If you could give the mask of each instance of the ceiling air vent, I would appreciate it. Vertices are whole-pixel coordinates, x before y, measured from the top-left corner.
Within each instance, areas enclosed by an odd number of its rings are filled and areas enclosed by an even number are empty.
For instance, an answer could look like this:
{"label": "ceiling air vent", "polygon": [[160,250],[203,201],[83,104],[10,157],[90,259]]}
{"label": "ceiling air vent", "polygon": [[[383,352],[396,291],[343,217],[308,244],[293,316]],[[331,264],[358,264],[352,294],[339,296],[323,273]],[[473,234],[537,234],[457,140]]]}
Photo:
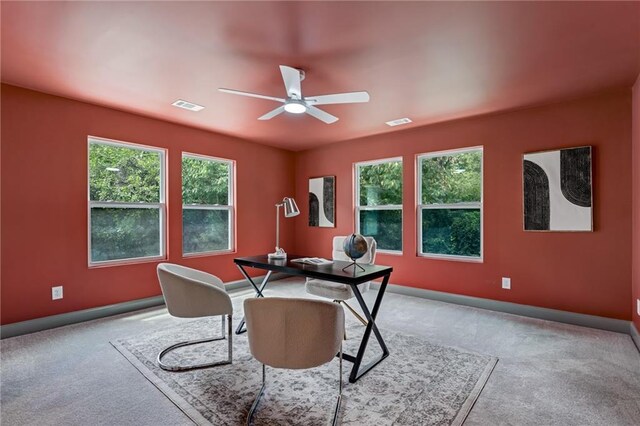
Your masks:
{"label": "ceiling air vent", "polygon": [[172,105],[181,108],[186,109],[192,111],[199,111],[205,108],[203,106],[193,103],[179,99],[175,101]]}
{"label": "ceiling air vent", "polygon": [[385,122],[387,125],[392,127],[395,126],[411,123],[412,121],[411,119],[407,118],[401,118],[394,120]]}

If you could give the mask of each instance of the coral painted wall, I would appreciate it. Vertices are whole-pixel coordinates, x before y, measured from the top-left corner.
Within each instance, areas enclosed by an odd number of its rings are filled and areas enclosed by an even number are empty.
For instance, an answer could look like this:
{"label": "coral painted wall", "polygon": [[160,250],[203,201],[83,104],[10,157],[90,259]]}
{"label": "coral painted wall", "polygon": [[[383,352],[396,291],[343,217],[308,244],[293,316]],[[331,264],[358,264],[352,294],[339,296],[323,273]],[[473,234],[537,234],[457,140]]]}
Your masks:
{"label": "coral painted wall", "polygon": [[640,299],[640,74],[633,88],[633,105],[632,109],[633,121],[632,161],[633,179],[632,187],[633,195],[633,208],[632,212],[633,218],[633,224],[632,239],[633,243],[632,252],[632,318],[637,330],[640,330],[640,316],[637,310],[637,300]]}
{"label": "coral painted wall", "polygon": [[[87,267],[87,134],[168,149],[168,260],[212,272],[228,282],[242,278],[232,262],[233,256],[265,253],[274,249],[275,201],[294,193],[303,214],[283,222],[282,245],[290,251],[330,257],[331,237],[353,232],[353,162],[400,156],[404,159],[404,251],[402,255],[379,254],[378,263],[395,266],[391,282],[403,285],[628,320],[632,318],[629,301],[632,278],[632,213],[634,222],[633,305],[640,294],[640,195],[640,173],[635,173],[633,214],[631,198],[632,167],[631,160],[632,99],[627,89],[569,102],[455,121],[344,142],[309,151],[293,153],[221,135],[2,84],[1,234],[1,324],[9,323],[152,296],[160,294],[155,273],[156,262],[97,268]],[[416,257],[415,198],[415,156],[421,153],[479,145],[484,146],[484,263],[474,263],[427,259]],[[530,233],[522,231],[522,153],[581,145],[594,146],[594,233]],[[181,252],[180,156],[181,150],[236,160],[237,253],[183,259]],[[337,175],[337,228],[312,228],[307,225],[308,177]],[[633,94],[634,110],[633,168],[640,171],[639,82]],[[64,300],[51,301],[51,285],[64,285]],[[512,278],[512,291],[500,289],[501,276]],[[640,319],[634,314],[635,325],[640,328]]]}
{"label": "coral painted wall", "polygon": [[[296,154],[296,199],[307,200],[308,177],[336,175],[337,228],[312,228],[304,221],[297,221],[295,231],[297,253],[305,253],[311,245],[315,255],[331,256],[331,237],[354,231],[353,194],[353,162],[402,156],[404,167],[404,251],[402,255],[379,254],[377,263],[394,266],[391,283],[415,287],[627,320],[631,319],[629,303],[631,275],[631,101],[629,90],[606,93],[586,99],[455,121],[345,142]],[[427,259],[416,256],[415,156],[421,153],[484,145],[484,263],[477,263]],[[594,217],[594,232],[573,233],[561,232],[545,233],[523,232],[522,189],[522,154],[528,152],[584,145],[593,145]],[[501,277],[511,277],[512,290],[501,290]],[[307,217],[309,207],[300,202],[302,216]]]}
{"label": "coral painted wall", "polygon": [[[275,203],[293,192],[293,153],[229,137],[3,84],[1,88],[2,115],[1,248],[1,320],[3,324],[158,295],[160,291],[155,272],[156,262],[94,268],[87,267],[87,135],[161,147],[168,150],[168,260],[214,273],[226,282],[243,278],[231,260],[237,255],[252,255],[272,251],[275,244]],[[236,160],[237,254],[183,258],[181,246],[181,150]],[[293,223],[304,220],[300,216],[282,222],[282,247],[293,246]],[[64,299],[51,301],[52,285],[64,285]],[[176,115],[192,113],[176,109]]]}

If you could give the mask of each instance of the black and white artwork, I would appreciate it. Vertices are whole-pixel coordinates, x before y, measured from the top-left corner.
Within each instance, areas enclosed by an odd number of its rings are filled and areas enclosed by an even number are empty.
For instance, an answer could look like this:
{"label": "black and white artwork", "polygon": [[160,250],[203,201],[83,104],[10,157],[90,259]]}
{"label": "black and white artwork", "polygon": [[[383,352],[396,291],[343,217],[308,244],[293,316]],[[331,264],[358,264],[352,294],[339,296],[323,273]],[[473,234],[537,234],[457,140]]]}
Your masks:
{"label": "black and white artwork", "polygon": [[327,177],[309,178],[309,226],[316,227],[335,227],[335,176],[325,176]]}
{"label": "black and white artwork", "polygon": [[524,154],[523,160],[524,231],[592,231],[592,150],[590,146]]}

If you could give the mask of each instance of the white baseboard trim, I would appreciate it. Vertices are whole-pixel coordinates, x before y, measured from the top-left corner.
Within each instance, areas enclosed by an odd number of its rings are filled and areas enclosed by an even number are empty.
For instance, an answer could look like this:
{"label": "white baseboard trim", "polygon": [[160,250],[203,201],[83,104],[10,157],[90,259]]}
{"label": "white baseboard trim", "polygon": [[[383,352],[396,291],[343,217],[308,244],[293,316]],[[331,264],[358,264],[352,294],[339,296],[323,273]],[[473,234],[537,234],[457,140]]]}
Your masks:
{"label": "white baseboard trim", "polygon": [[[0,339],[8,338],[50,329],[120,314],[148,308],[156,306],[164,305],[164,300],[161,295],[152,297],[124,302],[110,305],[93,308],[34,319],[0,326]],[[250,285],[246,279],[224,283],[227,291],[234,291],[250,287]],[[281,274],[272,274],[272,280],[279,279]],[[259,276],[254,278],[260,280],[265,276]]]}
{"label": "white baseboard trim", "polygon": [[633,322],[631,322],[630,327],[630,333],[631,337],[635,344],[639,352],[640,352],[640,333]]}
{"label": "white baseboard trim", "polygon": [[[576,325],[616,332],[630,335],[630,321],[621,320],[571,312],[501,301],[442,292],[390,284],[386,287],[389,292],[455,304],[468,306],[500,312]],[[379,289],[380,283],[372,282],[372,288]]]}

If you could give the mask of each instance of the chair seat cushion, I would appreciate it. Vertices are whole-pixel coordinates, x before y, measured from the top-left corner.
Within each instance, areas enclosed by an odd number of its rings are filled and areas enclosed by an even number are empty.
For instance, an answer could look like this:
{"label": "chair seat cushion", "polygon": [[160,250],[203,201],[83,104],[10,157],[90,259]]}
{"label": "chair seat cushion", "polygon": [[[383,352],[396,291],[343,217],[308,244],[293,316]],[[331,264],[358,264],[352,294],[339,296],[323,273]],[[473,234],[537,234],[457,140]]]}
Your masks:
{"label": "chair seat cushion", "polygon": [[[352,289],[350,285],[315,279],[307,278],[305,285],[306,292],[310,294],[335,300],[347,300],[355,297]],[[370,282],[366,282],[358,285],[360,292],[363,293],[369,290]]]}

